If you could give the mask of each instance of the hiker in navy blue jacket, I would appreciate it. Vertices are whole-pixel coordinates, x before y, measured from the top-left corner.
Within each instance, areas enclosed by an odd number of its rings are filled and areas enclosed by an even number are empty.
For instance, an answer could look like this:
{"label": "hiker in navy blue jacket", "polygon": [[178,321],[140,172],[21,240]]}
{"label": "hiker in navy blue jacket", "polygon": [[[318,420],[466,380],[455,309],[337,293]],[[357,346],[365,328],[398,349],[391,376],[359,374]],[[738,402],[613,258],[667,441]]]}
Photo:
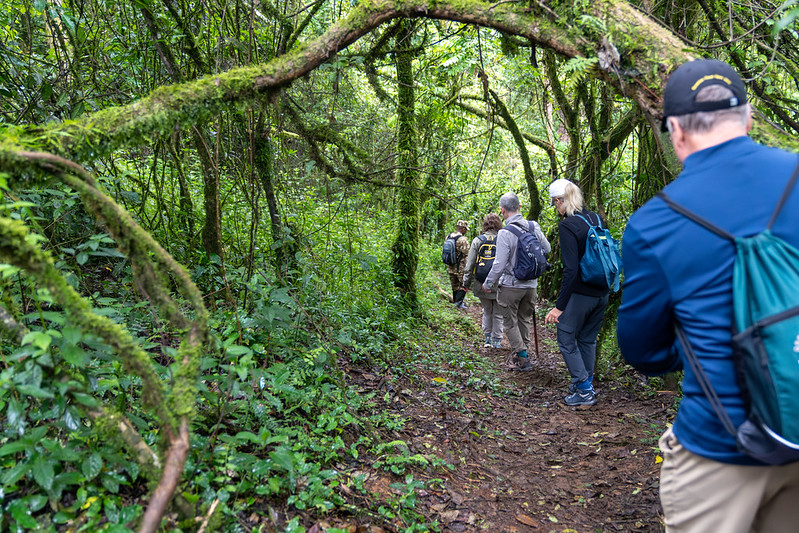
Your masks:
{"label": "hiker in navy blue jacket", "polygon": [[573,406],[593,406],[597,401],[593,383],[596,355],[596,343],[608,302],[609,289],[583,282],[580,275],[580,261],[584,254],[589,227],[587,220],[596,225],[601,220],[598,214],[584,208],[582,191],[576,185],[567,179],[557,179],[550,185],[549,191],[552,204],[563,218],[558,227],[561,258],[563,269],[560,291],[554,308],[549,311],[545,319],[546,324],[557,323],[557,342],[572,379],[564,403]]}
{"label": "hiker in navy blue jacket", "polygon": [[[733,244],[672,210],[661,198],[652,198],[629,219],[623,238],[625,277],[622,302],[618,315],[618,341],[624,358],[644,374],[657,375],[684,369],[681,401],[675,421],[659,440],[662,456],[660,495],[668,532],[794,532],[799,530],[799,463],[768,467],[737,450],[735,438],[726,431],[689,365],[683,365],[685,354],[675,339],[675,324],[681,325],[700,364],[736,427],[745,420],[744,400],[736,378],[731,347],[733,263],[736,255]],[[663,190],[671,199],[736,236],[751,236],[765,229],[797,162],[797,155],[760,145],[747,138],[752,124],[744,83],[729,65],[715,60],[697,60],[682,65],[671,75],[664,92],[664,127],[668,128],[675,153],[684,166],[679,176]],[[793,246],[799,246],[799,190],[793,191],[771,231]]]}

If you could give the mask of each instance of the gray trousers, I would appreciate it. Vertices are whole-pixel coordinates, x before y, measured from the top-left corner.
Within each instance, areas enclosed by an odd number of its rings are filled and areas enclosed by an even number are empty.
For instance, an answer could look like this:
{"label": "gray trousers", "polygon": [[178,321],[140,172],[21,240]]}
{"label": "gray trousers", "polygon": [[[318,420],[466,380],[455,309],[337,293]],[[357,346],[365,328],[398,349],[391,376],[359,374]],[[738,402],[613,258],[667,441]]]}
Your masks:
{"label": "gray trousers", "polygon": [[530,324],[537,298],[537,288],[516,288],[500,286],[497,298],[497,303],[502,310],[504,322],[504,330],[514,354],[526,349],[529,343]]}
{"label": "gray trousers", "polygon": [[596,359],[596,341],[608,303],[609,295],[600,297],[572,294],[565,309],[559,318],[557,326],[557,341],[570,375],[573,384],[577,385],[593,377]]}
{"label": "gray trousers", "polygon": [[501,339],[503,335],[503,317],[501,309],[496,299],[480,298],[482,309],[482,330],[484,335],[497,339]]}

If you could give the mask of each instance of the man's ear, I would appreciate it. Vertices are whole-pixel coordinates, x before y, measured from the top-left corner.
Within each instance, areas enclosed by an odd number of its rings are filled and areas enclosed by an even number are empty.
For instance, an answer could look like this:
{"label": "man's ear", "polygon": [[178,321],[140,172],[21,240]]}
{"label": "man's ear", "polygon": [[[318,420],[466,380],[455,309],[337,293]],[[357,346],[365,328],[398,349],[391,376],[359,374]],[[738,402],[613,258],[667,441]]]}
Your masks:
{"label": "man's ear", "polygon": [[751,104],[747,104],[749,107],[749,111],[746,129],[747,134],[750,132],[753,126],[753,116]]}
{"label": "man's ear", "polygon": [[687,145],[687,138],[686,134],[675,117],[668,117],[670,128],[670,139],[676,155],[681,162],[684,161],[689,153]]}

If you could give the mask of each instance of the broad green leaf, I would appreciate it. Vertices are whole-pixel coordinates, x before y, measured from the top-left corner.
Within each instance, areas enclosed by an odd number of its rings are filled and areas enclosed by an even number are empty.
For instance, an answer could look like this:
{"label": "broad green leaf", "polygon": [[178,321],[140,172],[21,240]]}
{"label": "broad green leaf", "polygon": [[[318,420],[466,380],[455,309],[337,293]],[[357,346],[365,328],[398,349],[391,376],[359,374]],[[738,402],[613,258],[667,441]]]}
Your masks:
{"label": "broad green leaf", "polygon": [[62,487],[72,485],[80,485],[84,483],[85,479],[83,475],[79,472],[71,470],[72,471],[63,472],[55,476],[54,486],[58,485]]}
{"label": "broad green leaf", "polygon": [[70,393],[76,402],[88,407],[95,407],[99,405],[99,401],[92,396],[84,393],[71,391],[73,392]]}
{"label": "broad green leaf", "polygon": [[243,355],[252,353],[252,351],[249,347],[238,345],[232,345],[226,348],[226,352],[228,355],[235,356]]}
{"label": "broad green leaf", "polygon": [[21,344],[24,345],[32,345],[38,348],[43,351],[47,349],[50,345],[52,341],[51,336],[41,331],[31,331],[26,334],[23,338]]}
{"label": "broad green leaf", "polygon": [[48,500],[44,495],[38,494],[34,494],[27,498],[30,511],[35,512],[41,510],[46,504]]}
{"label": "broad green leaf", "polygon": [[251,442],[255,444],[260,444],[261,440],[256,435],[251,432],[243,431],[236,434],[236,439],[241,440],[246,440]]}
{"label": "broad green leaf", "polygon": [[119,484],[118,480],[113,477],[109,475],[103,475],[100,479],[103,486],[109,491],[116,494],[119,490]]}
{"label": "broad green leaf", "polygon": [[9,510],[12,517],[17,523],[17,525],[27,529],[35,529],[38,525],[35,519],[32,518],[29,513],[28,502],[22,499],[10,503]]}
{"label": "broad green leaf", "polygon": [[7,443],[0,448],[0,457],[12,454],[28,449],[29,445],[25,442],[21,441],[13,441]]}
{"label": "broad green leaf", "polygon": [[69,430],[73,431],[77,430],[80,424],[80,417],[75,408],[71,406],[67,406],[61,419],[64,424]]}
{"label": "broad green leaf", "polygon": [[119,522],[119,508],[116,502],[113,498],[104,498],[104,508],[105,514],[109,521],[110,522],[116,524]]}
{"label": "broad green leaf", "polygon": [[39,455],[34,460],[32,467],[32,473],[35,481],[44,489],[49,490],[52,488],[55,473],[52,465],[46,457]]}
{"label": "broad green leaf", "polygon": [[293,452],[286,447],[281,446],[274,451],[269,454],[272,459],[280,466],[283,467],[286,471],[291,472],[294,470],[294,460],[295,456]]}
{"label": "broad green leaf", "polygon": [[17,390],[23,394],[39,398],[45,399],[49,399],[55,396],[50,392],[33,385],[17,385]]}
{"label": "broad green leaf", "polygon": [[100,455],[95,452],[86,458],[81,465],[81,470],[87,480],[92,480],[102,471],[103,461]]}
{"label": "broad green leaf", "polygon": [[70,344],[78,344],[83,337],[83,334],[80,329],[73,326],[68,326],[63,329],[62,334],[64,336],[64,340]]}
{"label": "broad green leaf", "polygon": [[10,485],[15,483],[29,472],[31,468],[30,462],[20,462],[5,471],[0,476],[0,482],[4,485]]}
{"label": "broad green leaf", "polygon": [[46,434],[49,429],[45,426],[40,426],[31,430],[25,438],[25,440],[31,447],[40,441]]}

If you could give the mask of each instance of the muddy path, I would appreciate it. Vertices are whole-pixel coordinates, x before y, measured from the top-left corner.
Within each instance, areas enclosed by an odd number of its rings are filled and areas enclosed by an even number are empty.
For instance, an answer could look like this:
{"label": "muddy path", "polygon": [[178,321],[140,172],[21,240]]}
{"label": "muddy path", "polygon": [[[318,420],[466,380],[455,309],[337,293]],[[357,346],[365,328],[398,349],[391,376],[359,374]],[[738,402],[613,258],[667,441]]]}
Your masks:
{"label": "muddy path", "polygon": [[[378,405],[407,421],[393,436],[410,444],[410,454],[433,454],[455,467],[415,474],[429,482],[419,496],[416,510],[439,522],[443,532],[516,532],[539,531],[571,532],[616,531],[658,532],[663,530],[659,514],[657,438],[673,414],[674,392],[649,392],[635,376],[623,382],[595,381],[599,402],[591,407],[569,407],[562,402],[569,376],[554,341],[554,328],[545,328],[538,319],[539,353],[534,359],[534,371],[523,373],[506,371],[507,340],[503,340],[503,349],[482,348],[482,339],[462,341],[464,353],[477,351],[496,367],[496,376],[510,392],[500,395],[490,388],[474,386],[472,371],[449,364],[449,368],[419,369],[416,375],[395,381]],[[385,385],[383,381],[357,371],[350,377],[366,389]],[[375,475],[366,483],[373,491],[382,492],[392,480]],[[479,324],[480,305],[473,303],[464,313]],[[465,378],[456,384],[453,375]]]}

